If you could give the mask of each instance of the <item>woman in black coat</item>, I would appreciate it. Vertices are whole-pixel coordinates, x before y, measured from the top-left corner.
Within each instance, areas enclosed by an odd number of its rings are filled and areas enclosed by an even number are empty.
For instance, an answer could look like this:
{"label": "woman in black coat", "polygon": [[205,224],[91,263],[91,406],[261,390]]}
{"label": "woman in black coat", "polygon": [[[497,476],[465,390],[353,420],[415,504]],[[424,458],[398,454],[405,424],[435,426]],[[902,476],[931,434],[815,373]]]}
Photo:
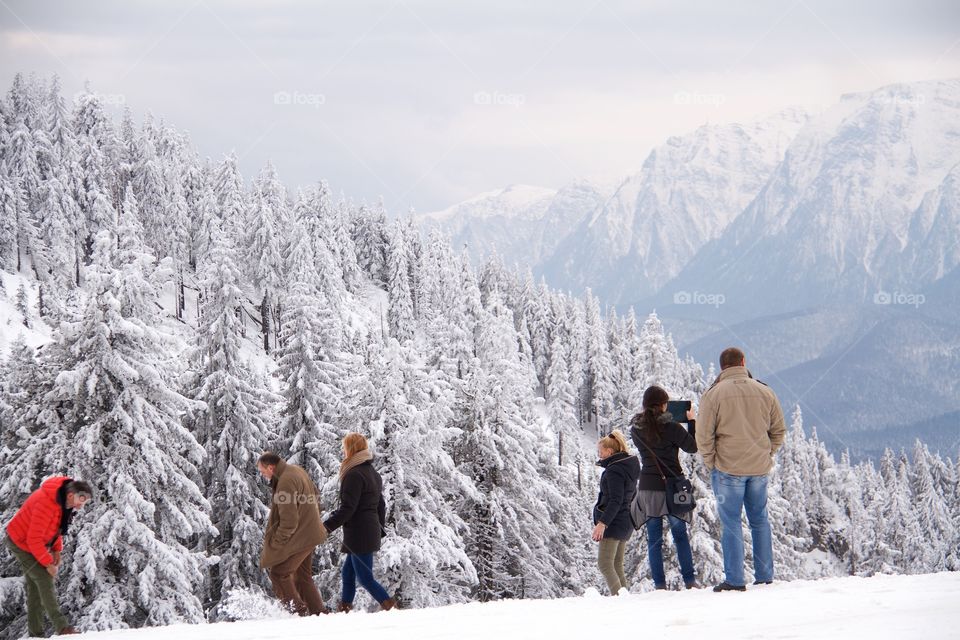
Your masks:
{"label": "woman in black coat", "polygon": [[630,505],[635,495],[640,466],[637,457],[628,453],[626,440],[620,431],[615,431],[598,442],[598,465],[604,469],[600,479],[600,491],[593,512],[594,529],[591,538],[600,544],[598,555],[598,566],[607,583],[611,595],[616,595],[629,586],[623,568],[625,545],[633,530],[630,517]]}
{"label": "woman in black coat", "polygon": [[631,437],[640,454],[642,465],[639,484],[639,503],[646,516],[648,556],[652,577],[656,589],[666,589],[662,550],[663,540],[663,516],[667,516],[675,545],[684,583],[687,589],[698,588],[696,579],[686,521],[669,513],[666,497],[665,478],[683,477],[683,470],[679,461],[679,449],[689,453],[697,453],[694,412],[688,411],[688,429],[674,421],[670,413],[666,412],[669,396],[665,390],[657,386],[651,386],[645,390],[643,398],[643,411],[632,419]]}
{"label": "woman in black coat", "polygon": [[342,526],[344,531],[342,550],[346,555],[342,569],[342,590],[339,611],[346,612],[351,611],[358,581],[381,605],[385,611],[396,607],[396,602],[373,576],[373,554],[380,550],[384,530],[386,506],[382,494],[382,479],[372,464],[373,458],[364,435],[350,432],[343,440],[344,459],[340,469],[340,506],[323,522],[327,531],[331,532]]}

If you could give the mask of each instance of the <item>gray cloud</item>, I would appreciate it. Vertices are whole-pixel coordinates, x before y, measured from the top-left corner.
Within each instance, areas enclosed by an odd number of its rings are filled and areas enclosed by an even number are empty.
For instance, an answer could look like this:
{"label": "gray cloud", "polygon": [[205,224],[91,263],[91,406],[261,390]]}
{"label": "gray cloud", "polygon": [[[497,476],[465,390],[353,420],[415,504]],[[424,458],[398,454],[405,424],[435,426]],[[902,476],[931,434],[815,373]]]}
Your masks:
{"label": "gray cloud", "polygon": [[[214,158],[235,149],[248,177],[271,158],[288,185],[327,178],[335,190],[368,202],[382,195],[392,211],[435,209],[481,191],[520,181],[554,187],[584,175],[611,177],[638,169],[650,146],[705,122],[746,119],[792,104],[826,105],[843,92],[869,89],[891,82],[960,75],[960,5],[949,1],[837,3],[818,1],[728,3],[593,1],[582,2],[484,3],[400,1],[343,3],[223,1],[203,0],[167,3],[127,2],[34,2],[0,2],[0,76],[8,80],[19,70],[61,74],[68,96],[89,79],[96,91],[122,94],[137,115],[149,110],[189,133],[201,152]],[[723,100],[678,106],[677,92],[722,96]],[[276,104],[276,93],[290,94],[290,104]]]}

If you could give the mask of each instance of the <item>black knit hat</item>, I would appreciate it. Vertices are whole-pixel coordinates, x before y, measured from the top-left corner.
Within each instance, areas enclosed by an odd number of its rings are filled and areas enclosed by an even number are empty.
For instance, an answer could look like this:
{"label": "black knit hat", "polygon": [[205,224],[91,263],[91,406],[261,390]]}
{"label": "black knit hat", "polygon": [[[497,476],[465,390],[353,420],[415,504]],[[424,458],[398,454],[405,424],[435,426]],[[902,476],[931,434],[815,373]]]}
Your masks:
{"label": "black knit hat", "polygon": [[669,395],[663,388],[654,385],[647,388],[643,395],[642,403],[644,409],[648,409],[661,406],[669,401]]}

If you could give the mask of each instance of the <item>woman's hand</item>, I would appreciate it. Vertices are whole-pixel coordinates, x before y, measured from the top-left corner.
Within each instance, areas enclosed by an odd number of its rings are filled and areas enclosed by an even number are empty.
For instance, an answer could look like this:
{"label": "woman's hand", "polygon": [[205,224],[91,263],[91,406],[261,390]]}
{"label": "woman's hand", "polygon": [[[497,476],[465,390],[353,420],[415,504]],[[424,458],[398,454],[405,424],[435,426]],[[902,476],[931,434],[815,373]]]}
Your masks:
{"label": "woman's hand", "polygon": [[691,421],[695,421],[696,419],[696,412],[691,408],[686,411],[686,415],[688,422]]}
{"label": "woman's hand", "polygon": [[596,542],[600,542],[603,538],[606,527],[605,523],[599,522],[601,523],[597,523],[592,532],[592,540]]}

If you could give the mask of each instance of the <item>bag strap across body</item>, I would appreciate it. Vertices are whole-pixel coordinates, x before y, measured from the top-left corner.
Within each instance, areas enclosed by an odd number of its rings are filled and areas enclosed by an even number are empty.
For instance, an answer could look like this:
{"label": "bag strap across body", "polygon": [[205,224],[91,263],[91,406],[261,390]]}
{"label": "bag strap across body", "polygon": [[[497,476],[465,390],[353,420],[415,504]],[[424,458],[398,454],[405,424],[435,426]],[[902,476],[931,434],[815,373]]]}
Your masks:
{"label": "bag strap across body", "polygon": [[693,510],[696,504],[692,491],[692,485],[685,476],[676,474],[671,471],[672,478],[668,481],[656,453],[640,434],[639,440],[653,456],[657,469],[664,484],[667,502],[667,509],[669,514],[678,517]]}
{"label": "bag strap across body", "polygon": [[[652,455],[659,474],[665,484],[667,479],[664,473],[659,461],[659,457],[653,449],[649,445],[645,440],[641,431],[639,439],[640,442]],[[682,477],[672,473],[673,477]]]}

